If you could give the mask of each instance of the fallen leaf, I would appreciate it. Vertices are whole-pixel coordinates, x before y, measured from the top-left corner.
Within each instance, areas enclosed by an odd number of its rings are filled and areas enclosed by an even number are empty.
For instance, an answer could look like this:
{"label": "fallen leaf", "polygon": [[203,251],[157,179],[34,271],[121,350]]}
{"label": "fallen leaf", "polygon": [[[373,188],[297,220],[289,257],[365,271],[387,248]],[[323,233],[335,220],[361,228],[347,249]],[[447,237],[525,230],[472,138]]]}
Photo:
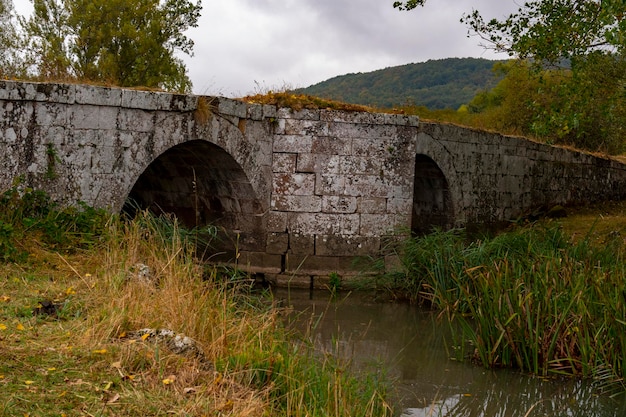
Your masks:
{"label": "fallen leaf", "polygon": [[20,323],[18,323],[16,327],[18,331],[24,331],[25,329],[25,327]]}
{"label": "fallen leaf", "polygon": [[27,380],[23,382],[27,385],[30,385],[34,383],[35,382],[31,380]]}
{"label": "fallen leaf", "polygon": [[107,351],[107,349],[96,349],[98,350],[94,350],[91,352],[98,354],[105,354]]}
{"label": "fallen leaf", "polygon": [[7,328],[7,326],[1,323],[0,324],[0,330],[6,330]]}
{"label": "fallen leaf", "polygon": [[184,388],[183,393],[186,394],[193,394],[197,392],[196,388],[192,387],[186,387],[188,388]]}
{"label": "fallen leaf", "polygon": [[111,367],[118,369],[120,369],[122,366],[121,361],[116,361],[111,364]]}
{"label": "fallen leaf", "polygon": [[8,302],[12,299],[8,296],[4,295],[2,296],[0,296],[0,301],[3,302]]}
{"label": "fallen leaf", "polygon": [[173,383],[176,379],[176,377],[175,375],[171,375],[162,380],[162,382],[164,385],[168,385]]}
{"label": "fallen leaf", "polygon": [[141,336],[141,339],[144,341],[151,336],[150,335],[149,333],[145,333],[145,334]]}
{"label": "fallen leaf", "polygon": [[68,295],[76,294],[76,292],[73,287],[70,287],[66,289],[65,294]]}
{"label": "fallen leaf", "polygon": [[114,394],[114,395],[110,397],[107,401],[107,404],[111,404],[116,402],[120,399],[120,395],[117,393]]}
{"label": "fallen leaf", "polygon": [[216,385],[220,384],[223,378],[221,373],[216,373],[215,379],[214,379],[213,383]]}

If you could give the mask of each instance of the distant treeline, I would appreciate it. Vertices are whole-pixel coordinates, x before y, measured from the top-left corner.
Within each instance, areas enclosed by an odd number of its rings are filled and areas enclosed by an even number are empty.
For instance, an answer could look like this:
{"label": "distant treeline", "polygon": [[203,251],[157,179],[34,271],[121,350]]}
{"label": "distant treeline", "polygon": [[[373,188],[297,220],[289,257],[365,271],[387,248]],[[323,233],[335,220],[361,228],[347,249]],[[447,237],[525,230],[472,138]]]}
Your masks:
{"label": "distant treeline", "polygon": [[430,109],[458,109],[461,105],[469,103],[477,94],[495,86],[501,77],[496,76],[492,70],[497,61],[474,58],[449,58],[387,68],[367,73],[349,74],[335,77],[309,87],[297,90],[297,92],[350,103],[382,108],[388,108],[411,105],[424,106]]}

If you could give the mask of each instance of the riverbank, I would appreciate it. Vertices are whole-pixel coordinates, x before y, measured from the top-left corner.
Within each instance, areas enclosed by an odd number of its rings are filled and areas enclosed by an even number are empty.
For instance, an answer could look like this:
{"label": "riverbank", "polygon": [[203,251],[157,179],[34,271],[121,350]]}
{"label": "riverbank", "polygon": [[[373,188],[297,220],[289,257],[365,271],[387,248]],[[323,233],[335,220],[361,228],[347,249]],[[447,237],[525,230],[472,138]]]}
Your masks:
{"label": "riverbank", "polygon": [[599,206],[574,209],[567,217],[560,219],[544,219],[534,222],[522,221],[497,235],[470,239],[460,230],[440,232],[407,241],[403,249],[403,272],[389,276],[381,283],[414,301],[430,304],[463,328],[453,339],[458,358],[473,360],[486,367],[510,367],[542,376],[563,375],[594,379],[602,391],[612,394],[625,392],[626,364],[624,360],[626,349],[626,267],[625,260],[626,212],[624,202]]}
{"label": "riverbank", "polygon": [[235,270],[227,273],[193,262],[196,239],[211,239],[210,228],[196,235],[178,229],[175,224],[145,215],[128,222],[88,208],[59,210],[42,194],[29,190],[19,193],[14,190],[3,195],[0,216],[0,374],[0,415],[59,416],[109,415],[122,416],[178,415],[247,416],[287,415],[294,416],[377,416],[392,415],[386,400],[386,384],[376,376],[356,379],[347,370],[347,365],[338,358],[313,356],[311,345],[294,343],[282,324],[281,310],[272,306],[270,297],[251,296],[247,282]]}

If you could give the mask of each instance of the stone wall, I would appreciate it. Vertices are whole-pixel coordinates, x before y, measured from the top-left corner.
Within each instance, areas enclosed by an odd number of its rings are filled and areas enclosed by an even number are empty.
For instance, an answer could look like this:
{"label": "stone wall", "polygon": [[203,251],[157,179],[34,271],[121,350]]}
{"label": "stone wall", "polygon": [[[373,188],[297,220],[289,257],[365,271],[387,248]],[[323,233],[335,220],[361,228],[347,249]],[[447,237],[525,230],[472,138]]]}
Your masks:
{"label": "stone wall", "polygon": [[329,272],[357,271],[360,267],[353,265],[355,257],[367,257],[381,252],[389,237],[399,233],[406,233],[411,221],[412,197],[415,146],[417,138],[417,118],[398,115],[341,112],[329,110],[313,110],[293,111],[281,108],[278,113],[273,145],[273,183],[270,211],[267,224],[268,236],[266,253],[281,256],[281,271],[275,278],[280,281],[294,282],[294,276],[298,276],[299,283],[306,283],[310,276],[327,277]]}
{"label": "stone wall", "polygon": [[344,277],[357,274],[364,267],[353,263],[359,259],[379,259],[387,255],[388,245],[411,231],[421,233],[433,228],[496,223],[511,220],[544,206],[626,198],[626,166],[614,160],[491,133],[445,124],[419,123],[416,117],[322,109],[296,111],[217,97],[201,97],[90,86],[0,81],[0,192],[16,184],[43,189],[58,201],[70,204],[80,201],[119,212],[131,197],[143,207],[176,214],[188,226],[215,224],[223,231],[222,259],[283,284],[324,285],[333,271]]}
{"label": "stone wall", "polygon": [[601,157],[582,152],[537,143],[524,138],[507,136],[447,124],[421,123],[418,139],[417,153],[426,155],[436,161],[448,182],[453,206],[453,218],[456,225],[501,223],[531,213],[537,209],[558,205],[584,204],[608,200],[622,200],[626,198],[626,165],[607,157]]}

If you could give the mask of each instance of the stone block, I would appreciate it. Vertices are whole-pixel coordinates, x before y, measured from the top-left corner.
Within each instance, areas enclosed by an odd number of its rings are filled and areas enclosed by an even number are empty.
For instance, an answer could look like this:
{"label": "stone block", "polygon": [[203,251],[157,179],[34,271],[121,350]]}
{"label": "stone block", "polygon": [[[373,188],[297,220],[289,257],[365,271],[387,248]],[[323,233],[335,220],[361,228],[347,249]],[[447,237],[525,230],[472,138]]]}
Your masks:
{"label": "stone block", "polygon": [[412,209],[413,201],[412,199],[404,198],[392,197],[387,199],[387,207],[386,212],[390,214],[406,214],[411,213]]}
{"label": "stone block", "polygon": [[298,156],[296,171],[299,172],[304,172],[317,173],[326,175],[333,174],[340,174],[342,161],[346,156],[319,154],[312,154],[306,153]]}
{"label": "stone block", "polygon": [[290,153],[310,153],[312,144],[312,138],[300,135],[277,135],[274,137],[273,148],[273,152]]}
{"label": "stone block", "polygon": [[362,236],[367,236],[371,237],[376,236],[381,236],[394,234],[398,227],[395,216],[384,214],[361,214],[359,234]]}
{"label": "stone block", "polygon": [[289,253],[296,255],[314,255],[315,251],[315,236],[311,235],[305,235],[297,233],[292,232],[289,237]]}
{"label": "stone block", "polygon": [[277,254],[270,254],[262,252],[245,251],[241,251],[238,258],[237,267],[248,272],[261,273],[272,273],[276,274],[281,272],[282,256]]}
{"label": "stone block", "polygon": [[344,195],[359,197],[361,196],[380,197],[385,197],[392,196],[394,192],[393,187],[388,184],[378,176],[370,175],[354,175],[352,176],[346,176],[346,179],[344,191]]}
{"label": "stone block", "polygon": [[[127,130],[137,132],[152,132],[154,129],[154,113],[139,109],[128,109],[118,114],[117,127],[121,130]],[[108,108],[115,111],[117,108]],[[116,127],[114,123],[112,127]],[[104,114],[104,109],[102,111]]]}
{"label": "stone block", "polygon": [[306,212],[313,213],[322,211],[322,199],[320,196],[310,195],[280,195],[272,194],[271,204],[271,208],[276,211],[293,212]]}
{"label": "stone block", "polygon": [[270,254],[283,254],[287,252],[289,245],[289,235],[286,233],[268,233],[267,238],[266,248],[266,252]]}
{"label": "stone block", "polygon": [[306,235],[313,235],[317,234],[326,235],[355,235],[359,234],[359,228],[360,216],[357,214],[341,214],[319,213],[289,213],[288,220],[288,228],[290,232]]}
{"label": "stone block", "polygon": [[262,105],[254,104],[248,104],[247,111],[247,119],[258,121],[263,120],[264,115],[263,113],[263,109]]}
{"label": "stone block", "polygon": [[272,105],[262,105],[263,117],[267,119],[273,119],[277,117],[277,111],[276,106]]}
{"label": "stone block", "polygon": [[275,173],[295,173],[296,171],[297,154],[293,153],[274,153],[272,157],[273,157],[272,166],[272,171]]}
{"label": "stone block", "polygon": [[380,246],[381,242],[379,237],[346,236],[328,235],[317,235],[315,241],[315,254],[323,256],[366,256],[370,255],[375,256],[380,250]]}
{"label": "stone block", "polygon": [[329,128],[327,122],[312,120],[288,119],[282,119],[281,122],[284,120],[284,135],[297,135],[309,137],[325,136],[329,136]]}
{"label": "stone block", "polygon": [[281,108],[277,110],[276,117],[283,119],[295,119],[299,120],[320,121],[320,111],[315,109],[306,109],[296,110],[289,108]]}
{"label": "stone block", "polygon": [[[62,106],[46,103],[38,103],[34,108],[36,122],[40,127],[59,126],[65,128],[68,124],[68,106]],[[13,116],[9,114],[8,117]]]}
{"label": "stone block", "polygon": [[99,87],[88,85],[75,85],[75,102],[78,104],[83,104],[103,106],[113,106],[120,107],[122,100],[122,90],[118,88]]}
{"label": "stone block", "polygon": [[287,229],[287,213],[285,212],[269,211],[267,215],[266,223],[266,227],[268,232],[285,232]]}
{"label": "stone block", "polygon": [[296,173],[292,174],[288,173],[274,173],[273,178],[273,195],[314,195],[315,191],[315,174],[303,173]]}
{"label": "stone block", "polygon": [[317,256],[295,255],[289,255],[286,257],[285,270],[286,274],[309,275],[315,275],[326,276],[331,273],[335,272],[348,273],[357,273],[361,269],[357,264],[356,266],[354,257],[348,256]]}
{"label": "stone block", "polygon": [[332,196],[323,196],[321,200],[321,211],[325,213],[356,213],[358,205],[356,197]]}
{"label": "stone block", "polygon": [[338,157],[339,172],[348,175],[372,175],[382,177],[384,174],[383,167],[381,161],[371,157],[349,156]]}
{"label": "stone block", "polygon": [[346,178],[347,179],[345,175],[333,174],[321,174],[316,176],[315,191],[315,195],[345,195]]}
{"label": "stone block", "polygon": [[387,208],[387,198],[381,197],[371,197],[365,196],[359,198],[358,212],[362,213],[371,214],[381,214],[386,212]]}
{"label": "stone block", "polygon": [[350,112],[334,110],[320,110],[320,120],[323,120],[336,123],[363,124],[367,124],[380,125],[385,123],[385,114],[381,113],[357,112]]}
{"label": "stone block", "polygon": [[126,108],[131,108],[147,110],[170,110],[170,107],[172,99],[172,94],[160,92],[135,90],[129,90],[123,89],[122,92],[121,103],[121,107]]}
{"label": "stone block", "polygon": [[119,108],[113,107],[105,107],[89,105],[84,105],[80,106],[74,106],[70,107],[67,116],[69,124],[76,129],[116,129],[118,125],[118,114],[122,113]]}
{"label": "stone block", "polygon": [[408,126],[417,127],[419,124],[419,116],[414,116],[399,114],[385,114],[384,124],[387,124],[403,126]]}
{"label": "stone block", "polygon": [[217,110],[220,114],[232,116],[243,119],[247,118],[247,103],[241,101],[220,97],[219,96]]}
{"label": "stone block", "polygon": [[351,155],[351,139],[325,136],[313,137],[312,140],[311,153],[315,154],[338,155]]}

